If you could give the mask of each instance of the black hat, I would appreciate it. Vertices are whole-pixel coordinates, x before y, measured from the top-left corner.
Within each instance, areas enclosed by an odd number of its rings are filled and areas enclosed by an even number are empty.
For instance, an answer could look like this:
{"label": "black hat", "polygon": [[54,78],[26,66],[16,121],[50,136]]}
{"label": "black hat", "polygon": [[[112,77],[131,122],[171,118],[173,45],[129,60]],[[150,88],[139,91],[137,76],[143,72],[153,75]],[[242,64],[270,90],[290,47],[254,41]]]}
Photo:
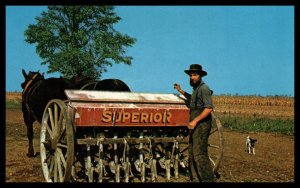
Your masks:
{"label": "black hat", "polygon": [[207,72],[202,70],[202,66],[198,64],[192,64],[191,63],[190,68],[189,70],[185,70],[184,72],[189,75],[190,75],[191,72],[195,72],[199,73],[200,76],[206,76],[207,74]]}

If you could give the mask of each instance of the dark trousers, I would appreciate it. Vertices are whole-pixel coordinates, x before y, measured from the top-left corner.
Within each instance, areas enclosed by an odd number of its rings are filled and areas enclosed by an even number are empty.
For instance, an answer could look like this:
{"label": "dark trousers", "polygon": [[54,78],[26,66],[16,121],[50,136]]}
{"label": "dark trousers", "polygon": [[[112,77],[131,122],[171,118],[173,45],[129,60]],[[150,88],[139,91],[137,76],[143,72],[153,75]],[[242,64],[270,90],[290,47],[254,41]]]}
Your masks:
{"label": "dark trousers", "polygon": [[199,124],[191,131],[189,141],[189,163],[191,171],[191,180],[194,182],[213,182],[215,181],[215,177],[213,171],[213,167],[211,161],[209,160],[208,153],[208,139],[211,128],[211,121],[206,121]]}

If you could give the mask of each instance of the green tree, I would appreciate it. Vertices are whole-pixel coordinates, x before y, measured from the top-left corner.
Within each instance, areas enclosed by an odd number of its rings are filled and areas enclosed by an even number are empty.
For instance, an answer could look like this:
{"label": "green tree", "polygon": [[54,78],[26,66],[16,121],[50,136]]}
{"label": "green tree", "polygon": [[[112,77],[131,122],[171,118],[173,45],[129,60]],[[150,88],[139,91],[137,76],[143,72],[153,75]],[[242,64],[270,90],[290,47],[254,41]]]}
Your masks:
{"label": "green tree", "polygon": [[29,25],[25,33],[25,41],[31,44],[36,43],[36,53],[44,60],[40,63],[43,65],[48,64],[48,69],[47,73],[60,72],[63,77],[70,78],[74,76],[80,79],[88,77],[95,79],[100,78],[102,73],[107,71],[107,66],[111,66],[115,63],[123,63],[131,66],[132,56],[126,56],[126,48],[131,46],[135,43],[136,39],[122,34],[114,29],[113,25],[122,19],[115,14],[113,6],[48,6],[48,11],[40,13],[42,14],[34,19],[38,22],[34,25]]}

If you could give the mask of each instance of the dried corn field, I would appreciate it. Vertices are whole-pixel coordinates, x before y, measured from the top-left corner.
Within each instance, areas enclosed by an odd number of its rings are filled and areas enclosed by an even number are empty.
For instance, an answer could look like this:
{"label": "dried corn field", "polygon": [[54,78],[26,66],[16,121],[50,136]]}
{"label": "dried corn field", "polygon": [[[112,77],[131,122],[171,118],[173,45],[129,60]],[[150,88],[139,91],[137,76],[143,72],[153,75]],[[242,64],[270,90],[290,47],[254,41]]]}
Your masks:
{"label": "dried corn field", "polygon": [[[256,116],[262,116],[276,118],[294,118],[294,97],[276,96],[269,96],[265,97],[259,96],[236,96],[221,95],[217,96],[213,96],[213,101],[215,108],[214,110],[218,113],[227,114],[234,114]],[[21,102],[22,97],[20,92],[6,92],[6,99],[12,101]]]}
{"label": "dried corn field", "polygon": [[[217,96],[213,96],[214,103],[217,105],[246,105],[267,106],[278,106],[293,107],[294,105],[294,97],[276,96],[269,96],[265,97],[259,96],[233,96],[223,95],[219,95]],[[22,97],[20,92],[6,92],[6,99],[11,100],[21,100],[21,96]]]}
{"label": "dried corn field", "polygon": [[294,105],[294,97],[276,96],[269,96],[265,97],[259,96],[229,96],[221,95],[219,96],[213,96],[214,103],[220,105],[244,105],[263,106],[278,106],[293,107]]}
{"label": "dried corn field", "polygon": [[236,114],[241,115],[258,116],[276,118],[294,118],[294,97],[272,96],[267,97],[253,96],[213,96],[213,100],[215,107],[215,111],[220,113],[227,114]]}

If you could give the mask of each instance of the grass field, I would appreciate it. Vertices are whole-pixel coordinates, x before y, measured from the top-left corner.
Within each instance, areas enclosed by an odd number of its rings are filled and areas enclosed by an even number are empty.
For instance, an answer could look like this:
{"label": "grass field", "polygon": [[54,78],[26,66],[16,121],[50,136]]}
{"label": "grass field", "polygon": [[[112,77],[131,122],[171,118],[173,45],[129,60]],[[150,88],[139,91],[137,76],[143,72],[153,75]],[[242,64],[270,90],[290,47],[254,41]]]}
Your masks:
{"label": "grass field", "polygon": [[[214,102],[216,115],[218,116],[221,121],[224,128],[234,131],[245,132],[270,132],[288,135],[294,135],[294,97],[284,97],[280,96],[274,97],[244,96],[214,96],[213,99]],[[22,98],[21,93],[17,92],[6,92],[6,109],[21,109],[21,104]]]}

